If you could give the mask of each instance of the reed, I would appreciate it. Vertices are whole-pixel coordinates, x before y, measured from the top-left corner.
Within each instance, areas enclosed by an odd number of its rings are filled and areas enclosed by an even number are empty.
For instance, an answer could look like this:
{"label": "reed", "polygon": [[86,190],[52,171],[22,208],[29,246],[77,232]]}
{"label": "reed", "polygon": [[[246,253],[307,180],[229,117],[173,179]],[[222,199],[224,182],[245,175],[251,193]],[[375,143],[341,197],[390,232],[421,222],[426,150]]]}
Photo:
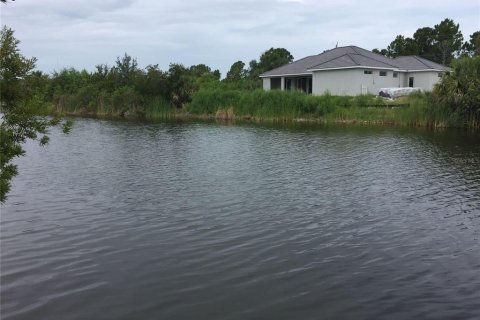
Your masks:
{"label": "reed", "polygon": [[[394,101],[387,101],[371,95],[349,96],[335,96],[328,94],[318,96],[308,95],[299,91],[269,91],[257,90],[253,91],[239,90],[212,89],[198,91],[193,96],[192,102],[187,106],[186,110],[193,115],[213,116],[218,115],[225,118],[225,111],[229,111],[228,118],[264,120],[275,120],[292,121],[300,119],[325,122],[359,122],[417,126],[428,126],[434,124],[439,125],[449,118],[444,114],[433,114],[428,105],[428,100],[426,94],[417,94]],[[451,125],[454,121],[447,123]]]}
{"label": "reed", "polygon": [[238,120],[247,119],[257,121],[308,121],[328,123],[366,123],[424,127],[479,127],[478,115],[474,114],[466,119],[458,112],[432,100],[430,94],[418,93],[392,101],[385,100],[371,95],[347,96],[335,96],[328,93],[320,96],[308,95],[300,91],[277,91],[230,89],[223,87],[201,89],[193,94],[192,101],[182,109],[178,109],[162,96],[141,96],[129,87],[123,87],[110,94],[102,91],[91,94],[84,92],[77,94],[57,96],[55,103],[57,111],[77,114],[119,117],[142,118],[153,121],[176,118],[215,118],[221,120]]}
{"label": "reed", "polygon": [[145,111],[145,118],[152,121],[156,120],[169,119],[175,117],[175,108],[167,100],[162,97],[154,97],[147,100],[144,107]]}

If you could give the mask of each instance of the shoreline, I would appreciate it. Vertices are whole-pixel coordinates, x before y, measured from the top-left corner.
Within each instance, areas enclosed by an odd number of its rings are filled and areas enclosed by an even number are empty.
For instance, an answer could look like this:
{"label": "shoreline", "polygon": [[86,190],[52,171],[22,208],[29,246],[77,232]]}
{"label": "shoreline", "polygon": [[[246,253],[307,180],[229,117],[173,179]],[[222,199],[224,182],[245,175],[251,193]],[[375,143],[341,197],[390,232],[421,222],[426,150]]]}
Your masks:
{"label": "shoreline", "polygon": [[401,127],[441,129],[445,129],[449,128],[456,129],[462,128],[469,129],[477,129],[467,127],[447,125],[446,123],[428,124],[420,121],[412,123],[403,123],[393,120],[381,120],[351,119],[335,119],[323,117],[301,117],[297,118],[281,117],[267,117],[239,116],[232,114],[225,116],[224,113],[216,114],[194,114],[183,111],[177,111],[169,114],[165,114],[148,117],[143,114],[128,114],[124,115],[104,113],[76,112],[67,112],[61,113],[65,116],[80,118],[91,118],[109,120],[127,121],[138,122],[138,121],[150,123],[169,121],[213,121],[223,123],[233,123],[237,122],[244,123],[275,123],[279,124],[283,123],[287,124],[298,123],[326,125],[330,124],[335,125],[368,126]]}

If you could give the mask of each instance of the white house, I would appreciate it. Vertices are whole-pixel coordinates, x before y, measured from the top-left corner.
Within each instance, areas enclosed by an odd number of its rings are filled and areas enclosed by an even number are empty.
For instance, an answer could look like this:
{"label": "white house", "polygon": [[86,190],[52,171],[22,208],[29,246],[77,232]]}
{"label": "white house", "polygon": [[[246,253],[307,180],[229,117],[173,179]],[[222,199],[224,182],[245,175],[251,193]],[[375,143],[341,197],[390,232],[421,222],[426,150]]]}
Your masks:
{"label": "white house", "polygon": [[264,73],[259,76],[263,79],[263,90],[279,89],[284,90],[299,89],[311,94],[320,95],[328,92],[333,95],[379,94],[380,88],[393,87],[416,87],[430,92],[435,84],[439,81],[443,73],[450,70],[448,67],[417,56],[403,56],[392,59],[355,46],[345,46],[326,51],[320,54],[307,57]]}

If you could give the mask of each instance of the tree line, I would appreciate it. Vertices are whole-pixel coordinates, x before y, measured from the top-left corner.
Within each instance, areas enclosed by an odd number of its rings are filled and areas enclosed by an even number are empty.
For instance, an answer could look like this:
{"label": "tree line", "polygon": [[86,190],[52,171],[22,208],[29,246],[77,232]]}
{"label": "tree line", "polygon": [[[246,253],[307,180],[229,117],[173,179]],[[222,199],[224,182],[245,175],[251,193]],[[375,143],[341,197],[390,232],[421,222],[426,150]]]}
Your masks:
{"label": "tree line", "polygon": [[449,66],[454,58],[459,57],[471,57],[480,55],[480,31],[476,31],[465,41],[459,25],[452,20],[447,18],[437,24],[433,27],[423,27],[416,30],[412,37],[407,37],[398,34],[386,49],[372,49],[373,52],[394,58],[400,56],[417,55],[438,63]]}
{"label": "tree line", "polygon": [[247,69],[242,61],[238,61],[233,64],[223,81],[219,70],[213,70],[205,64],[200,64],[187,67],[181,64],[172,63],[167,70],[161,70],[158,65],[149,65],[143,69],[139,67],[136,59],[125,53],[122,57],[118,57],[113,65],[102,64],[95,66],[95,71],[91,72],[69,68],[54,72],[50,75],[37,71],[28,76],[28,80],[37,86],[38,99],[47,102],[52,102],[58,111],[74,112],[82,109],[86,112],[100,112],[115,114],[123,114],[131,110],[140,110],[152,101],[164,101],[179,109],[183,108],[191,101],[193,93],[202,88],[223,86],[228,88],[243,89],[254,89],[261,88],[261,80],[258,76],[265,71],[293,61],[293,56],[284,48],[272,48],[262,53],[258,61],[253,59]]}

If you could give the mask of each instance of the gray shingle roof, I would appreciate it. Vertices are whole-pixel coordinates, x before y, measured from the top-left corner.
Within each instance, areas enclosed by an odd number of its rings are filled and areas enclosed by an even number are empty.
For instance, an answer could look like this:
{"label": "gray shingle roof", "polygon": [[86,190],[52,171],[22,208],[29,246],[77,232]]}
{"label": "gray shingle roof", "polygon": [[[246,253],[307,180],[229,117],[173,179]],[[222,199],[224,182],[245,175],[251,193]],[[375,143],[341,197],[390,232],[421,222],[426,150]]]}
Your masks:
{"label": "gray shingle roof", "polygon": [[399,66],[400,69],[405,70],[424,70],[428,69],[441,70],[449,70],[449,68],[445,66],[426,59],[418,56],[402,56],[394,59],[395,63]]}
{"label": "gray shingle roof", "polygon": [[426,59],[415,56],[400,57],[393,59],[372,52],[355,46],[345,46],[326,51],[320,54],[306,57],[275,69],[268,71],[259,76],[264,77],[285,75],[306,74],[311,74],[313,70],[323,70],[343,68],[365,67],[370,68],[397,70],[423,70],[427,69],[442,70],[449,70],[445,66],[435,63]]}

